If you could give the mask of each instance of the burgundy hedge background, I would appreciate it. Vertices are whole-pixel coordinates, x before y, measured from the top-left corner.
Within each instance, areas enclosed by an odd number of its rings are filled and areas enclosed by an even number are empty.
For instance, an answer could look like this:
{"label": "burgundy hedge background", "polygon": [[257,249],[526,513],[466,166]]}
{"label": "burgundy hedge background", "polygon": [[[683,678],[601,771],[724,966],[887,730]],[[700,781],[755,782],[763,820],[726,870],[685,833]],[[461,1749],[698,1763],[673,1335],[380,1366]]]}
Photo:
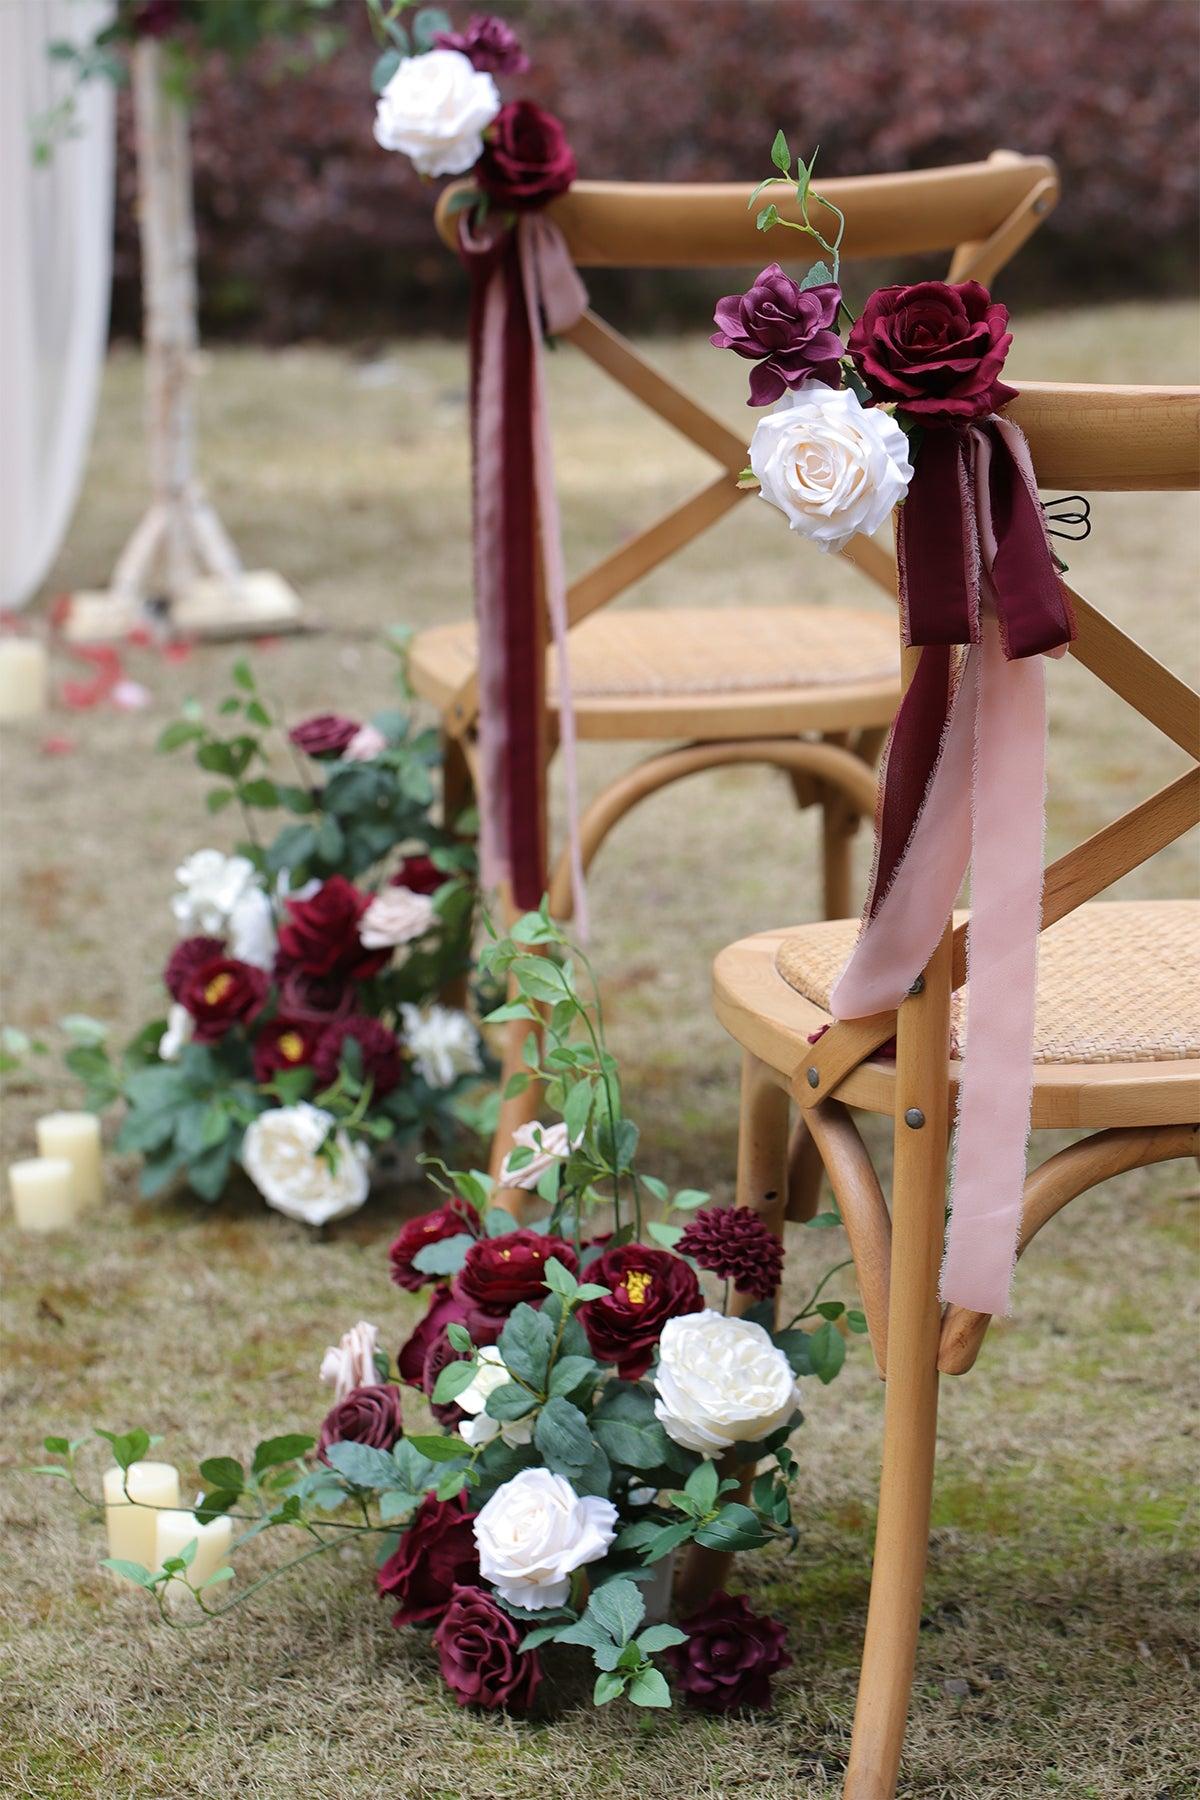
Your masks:
{"label": "burgundy hedge background", "polygon": [[[506,97],[528,94],[564,118],[584,176],[679,180],[756,179],[767,172],[770,137],[783,124],[795,149],[819,145],[824,174],[900,169],[982,156],[997,145],[1055,156],[1065,187],[1061,206],[1004,279],[1005,294],[1028,305],[1069,296],[1179,290],[1194,280],[1198,182],[1196,96],[1200,62],[1200,14],[1189,0],[680,0],[504,0],[492,6],[519,29],[535,63],[531,74],[505,83]],[[329,62],[302,75],[278,75],[279,53],[264,53],[240,70],[212,66],[203,77],[195,121],[196,193],[206,331],[268,338],[384,336],[458,321],[464,283],[431,229],[432,187],[421,183],[404,159],[374,146],[369,74],[375,53],[361,0],[338,0],[342,45]],[[624,321],[647,325],[694,314],[698,291],[686,278],[611,275],[591,287]],[[132,160],[124,95],[113,329],[138,329]],[[456,25],[482,6],[448,3]]]}

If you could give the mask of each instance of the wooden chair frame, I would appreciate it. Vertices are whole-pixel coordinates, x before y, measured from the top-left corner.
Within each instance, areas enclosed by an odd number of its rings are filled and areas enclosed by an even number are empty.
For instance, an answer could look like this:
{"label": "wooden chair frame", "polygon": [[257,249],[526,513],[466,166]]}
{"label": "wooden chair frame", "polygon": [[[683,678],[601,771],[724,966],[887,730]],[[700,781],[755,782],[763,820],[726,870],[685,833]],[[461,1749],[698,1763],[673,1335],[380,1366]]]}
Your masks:
{"label": "wooden chair frame", "polygon": [[[689,743],[688,695],[664,706],[664,737],[684,739],[683,745],[652,755],[606,789],[585,811],[581,823],[585,869],[622,816],[647,795],[701,771],[738,761],[780,767],[789,773],[798,804],[821,804],[825,916],[842,917],[851,906],[851,841],[861,817],[873,810],[873,768],[886,731],[866,709],[866,691],[840,684],[830,690],[828,728],[807,720],[800,732],[763,732],[763,710],[753,694],[733,691],[719,698],[723,730],[715,737]],[[1057,173],[1049,160],[997,150],[987,162],[911,173],[830,180],[820,190],[846,214],[843,259],[883,258],[951,250],[948,278],[989,281],[1034,231],[1059,198]],[[811,241],[794,232],[765,246],[741,183],[704,186],[579,181],[549,208],[578,267],[742,267],[776,254],[803,268],[816,258]],[[735,483],[746,457],[746,440],[655,369],[617,332],[589,309],[565,337],[619,385],[716,462],[719,471],[711,481],[578,576],[568,588],[568,621],[575,627],[700,535],[747,496]],[[479,709],[478,677],[472,672],[442,709],[449,799],[464,803],[476,770],[474,735]],[[842,554],[887,594],[895,596],[895,560],[872,539],[857,537]],[[537,1115],[534,1087],[504,1105],[492,1155],[495,1167],[517,1125]],[[565,851],[548,877],[551,911],[565,921],[571,912],[570,872]],[[444,190],[435,216],[447,245],[457,246],[456,198],[465,183]],[[519,1024],[506,1035],[503,1080],[519,1066],[527,1027]],[[557,747],[544,694],[539,707],[544,773]],[[604,735],[623,736],[618,723]]]}
{"label": "wooden chair frame", "polygon": [[[911,1687],[923,1587],[933,1477],[939,1372],[959,1374],[973,1366],[990,1321],[987,1315],[939,1303],[948,1132],[956,1069],[950,1058],[950,995],[964,981],[964,924],[948,925],[923,977],[899,1009],[864,1020],[834,1023],[815,1045],[807,1041],[813,1010],[774,973],[774,934],[733,947],[716,962],[717,1015],[744,1048],[737,1202],[753,1207],[781,1234],[787,1208],[789,1103],[799,1107],[804,1130],[792,1149],[792,1217],[812,1216],[821,1169],[828,1174],[847,1230],[877,1367],[887,1386],[876,1548],[857,1710],[845,1788],[846,1800],[886,1800],[894,1793]],[[1116,1173],[1195,1152],[1200,1111],[1200,1064],[1182,1062],[1042,1068],[1035,1086],[1033,1126],[1102,1126],[1043,1163],[1027,1179],[1019,1252],[1069,1200]],[[1040,483],[1086,490],[1163,490],[1200,487],[1200,391],[1026,384],[1008,412],[1029,439]],[[1093,898],[1200,821],[1200,767],[1196,765],[1050,865],[1045,880],[1042,929]],[[1079,629],[1070,652],[1137,712],[1200,764],[1200,696],[1071,589]],[[854,1108],[893,1114],[894,1166],[891,1212],[852,1116]],[[697,1551],[685,1573],[685,1591],[696,1598],[722,1577],[728,1561]],[[895,1065],[870,1059],[894,1035]]]}

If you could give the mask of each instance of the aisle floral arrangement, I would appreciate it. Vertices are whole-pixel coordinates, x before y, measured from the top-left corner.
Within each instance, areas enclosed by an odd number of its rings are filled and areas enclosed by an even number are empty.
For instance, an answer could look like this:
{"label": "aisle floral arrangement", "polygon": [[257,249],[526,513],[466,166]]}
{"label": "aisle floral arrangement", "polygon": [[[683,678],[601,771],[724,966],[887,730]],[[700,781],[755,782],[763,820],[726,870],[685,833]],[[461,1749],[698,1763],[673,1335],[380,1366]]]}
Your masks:
{"label": "aisle floral arrangement", "polygon": [[[335,715],[317,715],[287,730],[269,705],[248,662],[240,661],[214,727],[192,706],[162,734],[161,750],[189,749],[215,784],[206,797],[210,815],[237,806],[245,835],[233,852],[199,848],[179,865],[171,907],[179,937],[163,971],[167,1014],[146,1024],[121,1056],[112,1056],[99,1033],[67,1052],[68,1066],[85,1081],[91,1107],[125,1103],[116,1147],[142,1155],[141,1190],[149,1196],[180,1177],[205,1199],[217,1199],[238,1162],[271,1207],[315,1226],[355,1210],[367,1197],[373,1158],[397,1145],[451,1142],[464,1123],[476,1122],[484,1058],[480,1037],[468,1014],[439,998],[470,970],[475,896],[473,818],[437,823],[433,815],[439,739],[398,709],[364,722]],[[291,780],[270,773],[273,739],[287,749]],[[269,837],[259,822],[281,811],[289,821]]]}
{"label": "aisle floral arrangement", "polygon": [[[626,1112],[589,966],[541,909],[483,950],[486,972],[509,982],[511,997],[491,1019],[545,1019],[543,1046],[531,1029],[525,1064],[509,1088],[539,1082],[549,1120],[523,1128],[496,1185],[478,1172],[452,1172],[430,1158],[443,1203],[406,1224],[390,1248],[390,1278],[407,1293],[430,1291],[424,1314],[392,1359],[375,1324],[360,1320],[326,1356],[320,1371],[334,1398],[316,1436],[291,1433],[257,1445],[249,1471],[232,1455],[207,1458],[198,1471],[206,1489],[186,1544],[176,1534],[159,1568],[113,1556],[107,1565],[148,1591],[170,1624],[187,1623],[172,1598],[219,1617],[289,1568],[364,1535],[377,1541],[375,1585],[394,1625],[430,1631],[446,1684],[460,1704],[526,1713],[562,1652],[577,1647],[592,1658],[596,1705],[624,1697],[641,1708],[671,1705],[671,1687],[690,1704],[715,1712],[769,1703],[771,1675],[788,1661],[782,1625],[722,1591],[677,1624],[668,1621],[670,1557],[687,1546],[739,1551],[796,1541],[788,1489],[798,1465],[787,1441],[801,1419],[801,1381],[833,1381],[864,1316],[816,1293],[782,1331],[775,1328],[773,1299],[783,1262],[780,1244],[752,1213],[711,1206],[699,1190],[674,1192],[638,1166],[638,1128]],[[228,1561],[212,1566],[204,1534],[240,1523],[233,1551],[273,1529],[299,1532],[302,1548],[220,1608],[210,1590],[233,1575]],[[154,1440],[143,1430],[105,1436],[136,1500],[136,1466]],[[46,1472],[82,1490],[74,1461],[82,1441],[49,1438]],[[517,1189],[543,1202],[544,1217],[524,1224],[501,1203]],[[421,1425],[430,1410],[441,1430]]]}

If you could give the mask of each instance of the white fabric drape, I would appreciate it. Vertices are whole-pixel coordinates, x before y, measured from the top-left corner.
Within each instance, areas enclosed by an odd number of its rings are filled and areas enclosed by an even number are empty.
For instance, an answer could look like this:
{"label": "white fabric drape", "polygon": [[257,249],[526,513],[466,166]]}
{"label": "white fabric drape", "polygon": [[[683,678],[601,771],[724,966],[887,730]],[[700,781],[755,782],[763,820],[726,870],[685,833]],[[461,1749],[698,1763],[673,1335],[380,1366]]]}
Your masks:
{"label": "white fabric drape", "polygon": [[47,55],[51,42],[88,40],[111,13],[111,0],[0,0],[0,608],[23,607],[44,579],[68,527],[82,477],[106,343],[111,275],[114,132],[114,96],[107,79],[91,79],[77,93],[72,136],[58,142],[48,163],[38,166],[33,159],[34,123],[71,88],[72,76]]}

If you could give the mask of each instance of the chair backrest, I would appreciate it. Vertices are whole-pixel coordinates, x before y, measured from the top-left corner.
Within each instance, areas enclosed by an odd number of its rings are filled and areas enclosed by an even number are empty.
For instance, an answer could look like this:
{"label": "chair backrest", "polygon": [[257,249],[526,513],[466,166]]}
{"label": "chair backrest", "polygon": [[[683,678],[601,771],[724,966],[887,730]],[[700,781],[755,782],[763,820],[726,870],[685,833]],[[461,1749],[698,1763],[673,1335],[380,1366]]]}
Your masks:
{"label": "chair backrest", "polygon": [[[1052,161],[1000,150],[983,162],[922,171],[822,181],[819,190],[844,212],[846,224],[841,253],[844,261],[950,251],[948,279],[989,281],[1037,227],[1057,202],[1060,187]],[[748,205],[752,184],[683,185],[580,181],[548,208],[578,267],[680,268],[743,267],[779,258],[803,268],[817,259],[810,240],[791,232],[763,236]],[[609,602],[706,530],[747,496],[735,481],[746,460],[746,440],[649,364],[625,339],[590,310],[566,336],[610,377],[720,465],[716,478],[578,576],[567,589],[568,617],[573,626]],[[856,537],[843,555],[892,596],[895,592],[895,565],[890,555],[871,539]],[[469,184],[455,183],[442,192],[436,215],[439,232],[449,247],[457,244],[456,198]],[[473,679],[456,699],[456,717],[473,717],[478,710]],[[783,217],[789,216],[789,202],[775,201]]]}

